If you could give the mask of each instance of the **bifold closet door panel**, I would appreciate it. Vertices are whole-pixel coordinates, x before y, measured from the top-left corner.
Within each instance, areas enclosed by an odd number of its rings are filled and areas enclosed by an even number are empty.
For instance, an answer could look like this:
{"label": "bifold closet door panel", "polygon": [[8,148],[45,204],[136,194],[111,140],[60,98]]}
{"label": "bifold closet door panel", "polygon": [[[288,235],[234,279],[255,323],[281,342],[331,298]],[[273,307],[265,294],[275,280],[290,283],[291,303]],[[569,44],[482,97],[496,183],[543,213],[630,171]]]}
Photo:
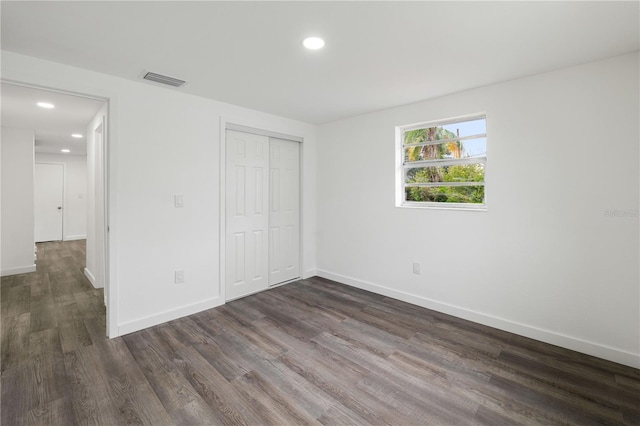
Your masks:
{"label": "bifold closet door panel", "polygon": [[265,136],[226,130],[226,185],[225,206],[226,226],[225,245],[226,299],[229,300],[266,289],[269,284],[268,246],[269,218],[269,138]]}
{"label": "bifold closet door panel", "polygon": [[271,138],[270,144],[269,213],[269,284],[273,285],[300,277],[299,255],[300,246],[300,143],[293,141]]}

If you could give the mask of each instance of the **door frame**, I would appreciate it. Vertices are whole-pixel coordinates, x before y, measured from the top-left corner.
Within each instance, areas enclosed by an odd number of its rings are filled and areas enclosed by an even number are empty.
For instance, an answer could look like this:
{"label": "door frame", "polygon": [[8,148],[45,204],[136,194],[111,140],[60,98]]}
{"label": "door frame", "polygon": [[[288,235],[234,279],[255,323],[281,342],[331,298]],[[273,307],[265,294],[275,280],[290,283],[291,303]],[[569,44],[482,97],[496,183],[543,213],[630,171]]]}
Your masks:
{"label": "door frame", "polygon": [[[300,217],[299,240],[299,254],[300,280],[303,276],[304,255],[303,244],[304,227],[303,190],[303,170],[304,138],[275,130],[265,128],[265,126],[256,124],[250,121],[233,117],[221,116],[219,129],[220,133],[220,191],[219,206],[220,222],[219,233],[220,237],[219,254],[219,293],[223,304],[227,302],[226,293],[226,142],[226,130],[233,130],[250,133],[254,133],[270,137],[294,141],[300,143],[299,165],[299,213]],[[269,286],[266,289],[274,288],[288,283],[292,281],[287,281]]]}
{"label": "door frame", "polygon": [[56,79],[46,78],[39,81],[31,81],[33,76],[26,74],[20,74],[19,79],[0,78],[0,82],[24,87],[96,100],[104,102],[106,106],[106,124],[103,137],[104,154],[103,161],[103,173],[105,220],[104,227],[100,230],[103,234],[105,245],[105,252],[102,260],[105,279],[104,286],[106,292],[108,286],[108,303],[106,309],[106,326],[105,335],[109,338],[119,337],[118,316],[118,286],[115,277],[117,277],[117,262],[112,262],[111,259],[117,259],[117,246],[114,242],[117,238],[117,204],[115,194],[111,192],[111,188],[117,188],[116,175],[112,172],[115,168],[113,161],[116,155],[116,148],[114,143],[117,127],[118,96],[115,92],[92,86],[88,86],[76,81],[61,81]]}
{"label": "door frame", "polygon": [[[106,128],[107,124],[107,116],[103,115],[99,117],[98,124],[94,126],[91,130],[93,134],[94,148],[94,153],[99,153],[99,162],[94,163],[94,172],[99,163],[100,172],[95,174],[94,181],[94,187],[101,187],[103,194],[100,209],[96,208],[99,199],[94,197],[94,220],[96,220],[98,213],[102,215],[101,219],[106,233],[103,234],[101,239],[96,238],[96,244],[94,247],[97,253],[102,253],[102,259],[108,259],[108,207],[106,203],[108,182],[106,178],[107,150]],[[100,271],[94,271],[94,273],[99,274],[98,281],[103,283],[104,293],[104,300],[105,306],[109,306],[109,301],[110,288],[106,285],[108,273],[106,261],[98,267]],[[96,144],[97,135],[100,135],[100,145]],[[101,185],[96,184],[97,179]]]}
{"label": "door frame", "polygon": [[[64,163],[53,162],[43,161],[34,161],[34,174],[35,172],[35,164],[46,164],[57,165],[62,166],[62,222],[61,226],[62,230],[61,235],[61,241],[66,241],[64,231],[65,231],[66,213],[66,164]],[[34,222],[35,220],[35,214],[34,216]]]}

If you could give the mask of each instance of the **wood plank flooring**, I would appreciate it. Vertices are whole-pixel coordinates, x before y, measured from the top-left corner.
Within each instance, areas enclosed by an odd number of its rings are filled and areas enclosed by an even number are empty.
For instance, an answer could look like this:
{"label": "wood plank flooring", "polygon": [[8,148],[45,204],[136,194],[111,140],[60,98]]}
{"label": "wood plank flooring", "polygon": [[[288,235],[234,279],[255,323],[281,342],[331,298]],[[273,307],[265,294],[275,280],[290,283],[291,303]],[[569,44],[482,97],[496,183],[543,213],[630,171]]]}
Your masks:
{"label": "wood plank flooring", "polygon": [[84,241],[39,244],[37,272],[1,278],[2,360],[1,425],[106,425],[129,424],[168,425],[287,425],[310,424],[339,425],[425,425],[640,424],[640,371],[473,323],[319,278],[304,280],[232,302],[217,308],[111,340],[104,338],[105,320],[102,291],[94,290],[83,275]]}

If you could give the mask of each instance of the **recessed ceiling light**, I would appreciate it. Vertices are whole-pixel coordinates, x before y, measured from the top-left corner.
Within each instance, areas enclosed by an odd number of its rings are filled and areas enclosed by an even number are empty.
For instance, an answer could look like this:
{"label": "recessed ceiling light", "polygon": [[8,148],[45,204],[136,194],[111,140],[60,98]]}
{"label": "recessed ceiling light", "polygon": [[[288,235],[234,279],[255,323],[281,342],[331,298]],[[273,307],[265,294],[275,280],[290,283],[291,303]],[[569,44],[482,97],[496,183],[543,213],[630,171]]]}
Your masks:
{"label": "recessed ceiling light", "polygon": [[324,47],[325,43],[323,39],[318,37],[309,37],[305,39],[304,38],[303,43],[304,47],[311,50],[315,50],[320,49]]}
{"label": "recessed ceiling light", "polygon": [[61,149],[61,152],[66,153],[70,153],[70,149]]}
{"label": "recessed ceiling light", "polygon": [[47,102],[39,102],[38,101],[37,106],[48,109],[51,109],[55,107],[55,105],[51,103]]}
{"label": "recessed ceiling light", "polygon": [[70,135],[74,138],[82,138],[83,136],[84,135],[80,134],[75,133],[75,134]]}

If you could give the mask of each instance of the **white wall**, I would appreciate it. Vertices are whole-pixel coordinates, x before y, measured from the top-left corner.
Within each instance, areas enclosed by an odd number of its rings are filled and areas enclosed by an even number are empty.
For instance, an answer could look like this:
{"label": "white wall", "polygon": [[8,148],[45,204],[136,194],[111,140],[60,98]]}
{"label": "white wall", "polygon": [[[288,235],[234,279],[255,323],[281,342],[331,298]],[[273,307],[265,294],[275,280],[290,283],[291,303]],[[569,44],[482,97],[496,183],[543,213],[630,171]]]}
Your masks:
{"label": "white wall", "polygon": [[[4,51],[2,55],[2,77],[10,80],[109,98],[109,119],[110,251],[110,275],[111,283],[109,329],[112,336],[133,331],[221,304],[219,251],[220,233],[220,116],[259,128],[304,137],[302,166],[303,196],[302,214],[303,256],[302,272],[306,277],[315,272],[315,126],[292,120],[191,95],[145,83],[139,83]],[[183,193],[185,207],[177,210],[173,205],[173,195]],[[173,284],[176,269],[185,270],[185,284]]]}
{"label": "white wall", "polygon": [[[103,288],[105,284],[105,245],[104,228],[105,224],[104,207],[104,129],[108,112],[106,102],[87,126],[86,132],[87,142],[87,155],[86,159],[87,173],[87,233],[85,274],[95,288]],[[105,292],[105,302],[107,302],[107,292]]]}
{"label": "white wall", "polygon": [[[318,130],[318,266],[320,275],[465,318],[630,365],[640,366],[639,229],[639,87],[638,54],[633,54],[478,89],[320,126]],[[486,111],[488,139],[487,212],[394,208],[394,126],[459,116]],[[412,275],[412,262],[421,262],[422,275]]]}
{"label": "white wall", "polygon": [[0,140],[1,148],[1,249],[0,268],[2,276],[31,272],[35,271],[34,254],[35,249],[34,230],[34,132],[30,130],[2,127]]}
{"label": "white wall", "polygon": [[35,159],[36,163],[49,163],[64,164],[64,199],[63,222],[63,241],[82,239],[86,239],[87,209],[87,171],[86,156],[80,155],[41,153],[35,152]]}

